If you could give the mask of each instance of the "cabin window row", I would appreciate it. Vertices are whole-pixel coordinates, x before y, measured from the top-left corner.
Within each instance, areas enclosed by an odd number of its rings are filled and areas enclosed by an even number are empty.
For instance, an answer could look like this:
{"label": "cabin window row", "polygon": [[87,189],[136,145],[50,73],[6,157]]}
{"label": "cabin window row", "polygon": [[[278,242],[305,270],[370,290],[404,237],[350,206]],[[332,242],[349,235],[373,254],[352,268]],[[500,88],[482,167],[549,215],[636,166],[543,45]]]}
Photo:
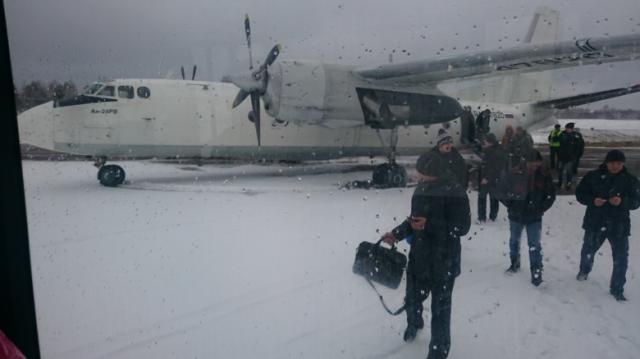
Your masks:
{"label": "cabin window row", "polygon": [[[117,87],[117,97],[121,98],[130,99],[134,98],[134,86],[128,86],[124,85]],[[96,95],[100,96],[116,97],[116,87],[110,85],[102,88]],[[145,99],[150,97],[150,91],[148,87],[144,86],[141,86],[137,88],[136,92],[139,98],[145,98]]]}

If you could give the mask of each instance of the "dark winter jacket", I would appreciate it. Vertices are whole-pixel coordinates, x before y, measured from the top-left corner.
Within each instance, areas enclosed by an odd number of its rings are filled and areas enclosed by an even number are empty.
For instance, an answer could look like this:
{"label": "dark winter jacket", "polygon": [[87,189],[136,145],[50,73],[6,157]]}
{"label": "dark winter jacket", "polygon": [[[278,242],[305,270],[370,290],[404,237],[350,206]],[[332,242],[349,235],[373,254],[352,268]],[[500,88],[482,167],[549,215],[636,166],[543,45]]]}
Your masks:
{"label": "dark winter jacket", "polygon": [[455,174],[455,177],[462,186],[462,187],[466,189],[468,185],[468,170],[466,162],[457,149],[453,148],[449,153],[444,154],[439,151],[437,145],[428,152],[418,158],[417,163],[417,168],[419,172],[424,158],[429,157],[433,154],[437,155],[442,161],[443,168],[448,170]]}
{"label": "dark winter jacket", "polygon": [[525,163],[527,154],[533,149],[534,142],[530,134],[526,131],[522,133],[514,135],[514,136],[509,146],[509,153],[510,167],[516,167],[520,165]]}
{"label": "dark winter jacket", "polygon": [[470,111],[463,111],[460,117],[461,119],[461,136],[463,143],[471,143],[474,141],[476,134],[475,136],[476,129],[475,131],[474,117]]}
{"label": "dark winter jacket", "polygon": [[576,131],[570,132],[563,131],[559,138],[560,146],[558,152],[558,158],[560,162],[574,162],[580,157],[581,157],[584,150],[584,141],[582,135]]}
{"label": "dark winter jacket", "polygon": [[444,280],[460,275],[460,257],[461,253],[460,238],[468,232],[470,227],[470,212],[469,201],[465,189],[454,180],[454,174],[446,170],[435,182],[423,182],[418,185],[412,197],[412,214],[425,217],[427,221],[424,230],[414,231],[408,221],[404,221],[392,231],[395,237],[400,240],[413,234],[409,256],[410,270],[419,278],[425,280]]}
{"label": "dark winter jacket", "polygon": [[484,149],[484,154],[482,162],[480,166],[479,177],[481,181],[485,177],[488,181],[489,190],[495,189],[502,174],[507,168],[507,155],[500,145],[493,145]]}
{"label": "dark winter jacket", "polygon": [[541,166],[533,173],[529,174],[526,170],[512,172],[502,179],[502,192],[498,199],[508,208],[508,216],[510,221],[523,224],[528,224],[541,221],[543,215],[552,205],[556,198],[555,188],[551,174]]}
{"label": "dark winter jacket", "polygon": [[[608,230],[614,230],[616,235],[630,235],[630,222],[629,211],[637,209],[640,205],[640,185],[638,179],[624,168],[621,172],[616,175],[609,173],[605,164],[601,164],[598,169],[588,172],[580,182],[576,189],[576,198],[582,204],[587,206],[582,228],[586,230]],[[618,206],[614,206],[607,202],[602,207],[596,207],[593,200],[598,197],[608,200],[612,196],[618,196],[622,198],[622,203]]]}
{"label": "dark winter jacket", "polygon": [[483,111],[477,116],[475,126],[478,133],[485,133],[483,134],[489,133],[490,129],[490,117],[491,115],[486,113]]}

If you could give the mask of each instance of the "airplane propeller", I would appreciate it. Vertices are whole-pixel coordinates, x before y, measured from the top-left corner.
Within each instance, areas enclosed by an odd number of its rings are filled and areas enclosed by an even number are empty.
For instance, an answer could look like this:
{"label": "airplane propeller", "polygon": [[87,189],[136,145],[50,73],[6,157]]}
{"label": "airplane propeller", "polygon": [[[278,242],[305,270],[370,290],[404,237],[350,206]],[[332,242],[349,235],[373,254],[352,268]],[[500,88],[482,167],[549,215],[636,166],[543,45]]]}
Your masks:
{"label": "airplane propeller", "polygon": [[[197,67],[197,65],[194,65],[192,71],[192,75],[191,80],[194,80],[196,75]],[[185,70],[183,66],[181,66],[181,71],[182,79],[185,80],[186,78],[185,74]]]}
{"label": "airplane propeller", "polygon": [[250,64],[248,72],[236,75],[229,76],[228,79],[241,89],[238,93],[233,102],[232,107],[234,108],[240,105],[246,98],[250,96],[252,109],[248,116],[255,126],[258,144],[260,146],[261,142],[260,129],[260,97],[266,93],[269,76],[268,69],[276,60],[282,47],[278,44],[271,49],[262,65],[255,71],[253,69],[251,46],[251,33],[249,17],[245,15],[245,32],[249,54],[249,58]]}

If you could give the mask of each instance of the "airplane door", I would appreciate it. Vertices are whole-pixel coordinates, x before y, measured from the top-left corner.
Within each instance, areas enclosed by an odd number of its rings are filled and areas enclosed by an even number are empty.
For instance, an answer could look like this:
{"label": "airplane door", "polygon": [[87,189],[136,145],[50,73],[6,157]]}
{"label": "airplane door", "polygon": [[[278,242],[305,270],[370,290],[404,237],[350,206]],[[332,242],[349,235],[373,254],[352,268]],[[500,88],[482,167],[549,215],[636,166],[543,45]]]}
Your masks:
{"label": "airplane door", "polygon": [[129,152],[134,156],[140,156],[153,155],[157,144],[157,131],[159,116],[157,104],[154,104],[149,87],[143,86],[134,87],[134,86],[123,85],[118,87],[119,115],[121,122],[118,128],[118,141],[119,145],[129,148]]}
{"label": "airplane door", "polygon": [[90,103],[77,107],[77,110],[83,112],[82,117],[83,123],[80,133],[80,139],[82,143],[92,145],[109,145],[118,143],[118,133],[117,129],[119,121],[120,113],[119,103],[115,97],[115,86],[108,85],[103,87],[96,97],[98,101]]}

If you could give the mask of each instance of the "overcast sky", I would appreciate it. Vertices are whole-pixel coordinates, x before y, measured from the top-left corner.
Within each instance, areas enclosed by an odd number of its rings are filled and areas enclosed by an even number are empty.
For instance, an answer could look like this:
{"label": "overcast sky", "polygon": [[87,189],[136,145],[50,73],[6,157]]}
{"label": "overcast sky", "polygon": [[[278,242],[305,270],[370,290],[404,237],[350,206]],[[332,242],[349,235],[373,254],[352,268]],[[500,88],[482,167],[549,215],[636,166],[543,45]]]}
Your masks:
{"label": "overcast sky", "polygon": [[[262,61],[268,50],[277,42],[285,46],[280,58],[320,59],[327,62],[370,66],[389,62],[389,54],[395,49],[394,63],[517,45],[525,34],[537,5],[547,5],[559,11],[561,18],[561,38],[565,40],[640,32],[640,0],[586,0],[546,1],[504,0],[483,1],[473,0],[410,0],[404,1],[352,0],[348,1],[328,0],[237,0],[231,1],[209,0],[156,1],[150,0],[4,0],[15,84],[19,86],[31,80],[72,80],[78,84],[85,84],[101,78],[150,78],[179,77],[181,65],[189,70],[194,63],[199,67],[197,79],[218,81],[223,75],[244,70],[249,66],[243,28],[244,13],[249,13],[252,21],[254,61]],[[560,96],[637,84],[640,80],[640,60],[633,62],[559,72],[554,75],[556,92]],[[607,102],[611,106],[640,108],[640,95],[636,94],[626,98]]]}

